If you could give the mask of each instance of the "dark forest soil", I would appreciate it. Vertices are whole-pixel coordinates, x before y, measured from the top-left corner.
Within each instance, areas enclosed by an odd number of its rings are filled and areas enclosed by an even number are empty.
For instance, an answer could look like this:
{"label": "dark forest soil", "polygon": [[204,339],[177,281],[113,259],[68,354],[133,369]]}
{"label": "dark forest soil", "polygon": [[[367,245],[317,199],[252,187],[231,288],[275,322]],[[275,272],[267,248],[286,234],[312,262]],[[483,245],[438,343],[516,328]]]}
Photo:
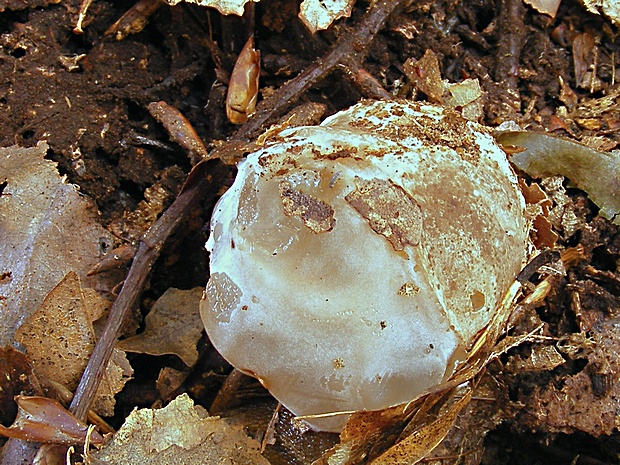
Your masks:
{"label": "dark forest soil", "polygon": [[[166,207],[173,201],[191,167],[191,160],[149,113],[147,104],[163,100],[183,113],[207,145],[230,137],[236,128],[226,120],[223,104],[227,77],[250,30],[262,55],[261,92],[268,93],[324,55],[338,38],[353,29],[368,5],[360,0],[350,19],[341,21],[331,29],[312,36],[296,18],[296,6],[283,0],[264,0],[255,6],[255,24],[192,5],[161,6],[150,18],[146,29],[119,42],[105,32],[132,4],[128,2],[95,0],[88,12],[83,35],[73,33],[80,2],[73,0],[51,6],[34,1],[17,5],[6,2],[0,15],[0,146],[33,146],[43,139],[49,143],[48,158],[57,162],[60,171],[98,204],[102,224],[112,229],[120,242],[136,240],[136,230],[127,218],[145,198],[145,189],[157,186]],[[408,58],[419,59],[429,48],[438,56],[443,78],[455,83],[467,78],[478,78],[484,90],[484,123],[493,126],[516,119],[522,126],[586,140],[593,136],[606,151],[616,148],[619,141],[616,103],[595,115],[580,113],[579,101],[586,106],[614,90],[619,45],[616,27],[606,18],[590,14],[577,2],[564,0],[553,20],[514,0],[422,1],[393,16],[371,45],[364,67],[389,91],[401,97],[424,99],[405,78],[402,66]],[[487,464],[616,463],[620,458],[620,443],[614,411],[609,424],[569,420],[573,415],[589,415],[580,403],[604,398],[619,385],[609,371],[582,357],[549,371],[510,370],[511,361],[528,358],[533,348],[527,344],[489,368],[503,388],[508,400],[487,415],[497,418],[477,452],[462,462]],[[584,259],[555,281],[548,300],[520,323],[525,330],[546,322],[545,335],[557,340],[574,333],[620,341],[610,320],[617,315],[620,286],[617,263],[620,257],[620,236],[616,227],[596,216],[597,210],[583,192],[570,188],[571,206],[580,222],[575,231],[560,231],[559,249],[582,245]],[[206,226],[213,200],[168,242],[143,298],[143,312],[169,287],[190,288],[207,284]],[[116,428],[135,406],[150,406],[159,396],[154,384],[160,367],[183,365],[172,357],[142,356],[132,359],[136,379],[118,396],[117,416],[109,420]],[[301,100],[325,103],[329,115],[368,96],[338,70],[301,96]],[[183,388],[207,408],[229,367],[204,343],[203,356]],[[572,292],[578,288],[589,327],[575,311]],[[560,392],[574,408],[560,412],[551,399]],[[221,180],[222,188],[232,182],[229,177]],[[284,454],[284,461],[301,460]],[[575,385],[565,390],[567,380]]]}

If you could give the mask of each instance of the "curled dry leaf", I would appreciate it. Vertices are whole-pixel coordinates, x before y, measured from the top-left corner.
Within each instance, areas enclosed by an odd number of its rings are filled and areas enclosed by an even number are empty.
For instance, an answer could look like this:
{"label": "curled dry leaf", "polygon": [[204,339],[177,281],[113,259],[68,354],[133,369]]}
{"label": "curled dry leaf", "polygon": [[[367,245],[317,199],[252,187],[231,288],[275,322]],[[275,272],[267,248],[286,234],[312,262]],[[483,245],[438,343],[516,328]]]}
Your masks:
{"label": "curled dry leaf", "polygon": [[586,192],[591,200],[600,208],[599,214],[615,223],[620,225],[620,194],[620,154],[616,152],[602,152],[576,142],[545,134],[520,131],[511,131],[498,134],[497,139],[502,145],[522,147],[526,150],[511,154],[510,159],[517,167],[533,177],[538,178],[559,175],[567,177],[578,187]]}
{"label": "curled dry leaf", "polygon": [[414,431],[408,436],[376,459],[372,464],[381,465],[402,465],[415,463],[428,455],[445,437],[454,424],[458,415],[471,399],[472,389],[466,388],[461,397],[452,404],[443,409],[434,420],[422,426]]}
{"label": "curled dry leaf", "polygon": [[[57,172],[55,163],[44,159],[47,149],[46,143],[40,143],[35,147],[26,149],[17,147],[0,149],[0,185],[4,186],[0,198],[0,274],[0,321],[0,346],[12,344],[15,331],[27,317],[37,310],[45,297],[68,272],[74,271],[87,283],[95,288],[95,278],[87,278],[86,274],[99,260],[103,251],[113,243],[113,237],[96,222],[96,210],[78,191],[75,186],[67,183]],[[100,288],[112,287],[103,283]]]}
{"label": "curled dry leaf", "polygon": [[209,416],[207,411],[199,406],[194,406],[193,401],[184,393],[162,409],[142,409],[132,412],[110,443],[101,450],[92,454],[93,458],[104,462],[110,465],[131,463],[135,465],[166,465],[174,463],[214,465],[224,463],[270,465],[260,454],[258,443],[248,438],[240,426],[232,426],[224,419]]}
{"label": "curled dry leaf", "polygon": [[255,110],[258,94],[259,86],[260,64],[260,52],[254,48],[254,40],[252,35],[246,43],[238,57],[234,67],[229,81],[226,102],[226,112],[228,120],[234,124],[243,124]]}
{"label": "curled dry leaf", "polygon": [[[8,429],[0,424],[0,435],[35,442],[61,444],[81,444],[85,442],[87,436],[88,426],[76,418],[70,413],[56,400],[44,397],[35,397],[17,396],[18,414],[14,423]],[[104,440],[98,432],[92,432],[90,436],[91,444],[101,444]]]}
{"label": "curled dry leaf", "polygon": [[190,158],[193,164],[195,164],[202,159],[208,158],[208,152],[201,139],[196,132],[193,127],[181,112],[174,107],[163,101],[149,103],[148,108],[151,115],[165,127],[169,134],[171,139],[180,145],[189,152]]}
{"label": "curled dry leaf", "polygon": [[126,351],[156,355],[173,354],[178,356],[188,366],[193,366],[198,357],[196,346],[202,332],[203,327],[198,308],[203,289],[199,287],[191,290],[181,290],[172,288],[168,290],[159,298],[145,319],[146,328],[144,332],[120,342],[117,347]]}

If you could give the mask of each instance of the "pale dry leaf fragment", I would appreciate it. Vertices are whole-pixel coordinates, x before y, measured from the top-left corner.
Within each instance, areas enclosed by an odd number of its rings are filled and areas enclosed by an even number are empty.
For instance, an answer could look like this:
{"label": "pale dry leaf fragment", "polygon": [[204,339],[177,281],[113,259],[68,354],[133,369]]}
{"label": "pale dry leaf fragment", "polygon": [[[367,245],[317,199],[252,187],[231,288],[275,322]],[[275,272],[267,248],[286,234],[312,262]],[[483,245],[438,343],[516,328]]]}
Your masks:
{"label": "pale dry leaf fragment", "polygon": [[[190,3],[194,3],[202,6],[215,8],[224,15],[228,15],[232,14],[240,16],[243,15],[245,6],[250,0],[185,0]],[[171,5],[177,5],[182,0],[165,0]],[[251,0],[257,2],[261,0]]]}
{"label": "pale dry leaf fragment", "polygon": [[27,149],[18,147],[0,148],[0,185],[4,186],[0,191],[0,277],[0,321],[0,346],[11,344],[16,330],[26,318],[39,308],[44,298],[68,272],[75,271],[84,282],[95,287],[96,278],[87,278],[85,273],[100,260],[103,250],[113,243],[113,237],[96,222],[97,211],[92,204],[79,194],[76,186],[66,183],[56,170],[56,164],[44,159],[48,146],[42,141],[35,147]]}
{"label": "pale dry leaf fragment", "polygon": [[517,167],[533,177],[538,178],[559,175],[567,177],[579,188],[585,191],[589,197],[600,209],[599,214],[615,223],[620,225],[620,218],[618,214],[620,210],[620,152],[601,152],[573,141],[545,134],[528,132],[512,131],[498,134],[497,139],[500,144],[521,147],[526,150],[511,155],[510,159]]}
{"label": "pale dry leaf fragment", "polygon": [[[34,370],[43,386],[54,391],[56,382],[72,392],[76,387],[96,342],[91,318],[99,316],[100,310],[106,306],[107,302],[91,290],[85,293],[81,287],[79,277],[71,271],[46,297],[38,310],[30,316],[16,332],[16,338],[26,349]],[[133,373],[123,353],[115,349],[113,357],[106,370],[105,376],[99,389],[93,409],[98,413],[105,416],[113,415],[115,402],[114,397],[131,377]],[[95,309],[94,314],[89,313],[88,308]]]}
{"label": "pale dry leaf fragment", "polygon": [[539,12],[550,16],[554,18],[561,2],[561,0],[524,0],[525,3],[531,6]]}
{"label": "pale dry leaf fragment", "polygon": [[233,427],[224,419],[209,416],[206,410],[199,406],[195,406],[192,400],[185,393],[171,402],[167,407],[157,410],[146,409],[134,410],[107,446],[91,456],[110,465],[130,463],[136,465],[148,464],[165,465],[172,463],[213,465],[224,463],[269,465],[268,461],[260,455],[258,442],[248,438],[243,431],[241,426]]}
{"label": "pale dry leaf fragment", "polygon": [[446,98],[445,105],[450,108],[460,108],[462,116],[471,121],[477,121],[481,119],[483,115],[483,93],[478,80],[469,78],[457,83],[451,83],[447,85],[449,94]]}
{"label": "pale dry leaf fragment", "polygon": [[513,373],[524,372],[546,371],[551,370],[567,362],[553,345],[535,345],[532,349],[531,353],[527,358],[523,358],[518,355],[510,357],[505,369]]}
{"label": "pale dry leaf fragment", "polygon": [[190,290],[182,290],[171,288],[162,295],[155,304],[145,319],[146,328],[144,332],[120,342],[117,347],[126,351],[154,355],[175,354],[188,366],[193,366],[198,357],[196,346],[201,336],[203,327],[198,309],[203,289],[198,287]]}
{"label": "pale dry leaf fragment", "polygon": [[616,25],[620,24],[620,3],[616,0],[581,0],[581,1],[590,13],[599,14],[603,13],[611,19]]}
{"label": "pale dry leaf fragment", "polygon": [[300,7],[299,17],[309,30],[313,33],[326,29],[336,20],[343,17],[350,17],[355,0],[304,0]]}
{"label": "pale dry leaf fragment", "polygon": [[16,332],[16,340],[26,348],[33,367],[43,386],[50,388],[50,381],[58,382],[73,392],[95,344],[94,332],[85,307],[79,277],[71,271],[46,297],[40,307]]}
{"label": "pale dry leaf fragment", "polygon": [[144,195],[144,200],[140,201],[137,207],[134,211],[124,213],[122,218],[112,223],[110,226],[111,231],[116,235],[132,242],[138,240],[148,229],[155,221],[163,211],[166,203],[172,194],[158,182],[145,190]]}

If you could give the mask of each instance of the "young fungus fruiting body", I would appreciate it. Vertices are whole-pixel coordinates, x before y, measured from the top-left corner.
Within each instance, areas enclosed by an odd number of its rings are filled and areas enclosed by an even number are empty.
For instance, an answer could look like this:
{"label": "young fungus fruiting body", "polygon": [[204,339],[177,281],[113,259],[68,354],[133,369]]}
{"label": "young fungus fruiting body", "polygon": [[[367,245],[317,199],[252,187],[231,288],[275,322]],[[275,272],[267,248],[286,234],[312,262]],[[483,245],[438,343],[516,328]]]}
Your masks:
{"label": "young fungus fruiting body", "polygon": [[[239,165],[237,179],[215,207],[207,249],[211,252],[211,274],[201,306],[202,319],[213,345],[235,367],[259,379],[277,399],[297,415],[380,409],[410,400],[422,391],[438,384],[453,372],[456,358],[493,316],[496,307],[525,261],[528,235],[524,201],[505,155],[483,128],[439,107],[399,102],[361,103],[326,120],[321,126],[289,129],[279,134],[279,140],[250,155]],[[346,420],[346,414],[306,420],[316,429],[339,431]]]}

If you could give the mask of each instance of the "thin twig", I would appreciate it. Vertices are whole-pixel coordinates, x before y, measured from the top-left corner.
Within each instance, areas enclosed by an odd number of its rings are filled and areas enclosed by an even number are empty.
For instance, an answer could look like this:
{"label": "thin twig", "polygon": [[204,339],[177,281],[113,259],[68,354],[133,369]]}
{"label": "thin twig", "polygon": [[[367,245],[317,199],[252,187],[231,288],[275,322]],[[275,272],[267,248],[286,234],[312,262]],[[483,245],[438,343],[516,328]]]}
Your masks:
{"label": "thin twig", "polygon": [[521,54],[526,37],[523,21],[526,11],[522,0],[502,0],[500,4],[499,25],[499,38],[497,55],[498,59],[494,72],[495,82],[499,83],[505,91],[500,96],[504,119],[516,119],[520,112],[521,100],[519,88],[519,65]]}
{"label": "thin twig", "polygon": [[339,65],[344,65],[354,69],[359,68],[356,64],[361,62],[367,51],[369,44],[389,17],[404,0],[380,0],[367,13],[358,26],[353,34],[342,37],[331,51],[325,57],[317,59],[315,63],[297,76],[283,85],[266,99],[262,101],[253,117],[244,124],[234,136],[236,139],[249,140],[256,137],[268,121],[282,114],[288,106],[299,98],[301,94],[327,76]]}

